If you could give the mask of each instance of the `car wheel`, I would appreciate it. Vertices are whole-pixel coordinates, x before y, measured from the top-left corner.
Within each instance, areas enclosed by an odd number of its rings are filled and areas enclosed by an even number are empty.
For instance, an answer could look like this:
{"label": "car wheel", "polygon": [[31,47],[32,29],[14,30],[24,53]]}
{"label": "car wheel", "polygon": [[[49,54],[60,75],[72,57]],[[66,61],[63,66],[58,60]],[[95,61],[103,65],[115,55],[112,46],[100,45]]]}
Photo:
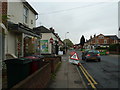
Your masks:
{"label": "car wheel", "polygon": [[84,60],[83,56],[82,59],[83,60]]}
{"label": "car wheel", "polygon": [[102,61],[100,60],[102,59],[98,59],[98,62]]}
{"label": "car wheel", "polygon": [[88,62],[88,59],[85,58],[85,61]]}

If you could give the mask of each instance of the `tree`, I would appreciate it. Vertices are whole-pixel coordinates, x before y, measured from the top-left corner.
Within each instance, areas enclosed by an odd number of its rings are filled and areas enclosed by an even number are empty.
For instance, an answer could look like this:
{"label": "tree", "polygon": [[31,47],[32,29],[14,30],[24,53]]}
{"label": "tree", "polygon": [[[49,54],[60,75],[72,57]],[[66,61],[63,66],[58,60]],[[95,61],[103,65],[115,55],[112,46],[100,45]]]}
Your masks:
{"label": "tree", "polygon": [[67,39],[63,40],[63,42],[67,44],[65,45],[69,47],[68,48],[73,46],[73,44],[71,40]]}
{"label": "tree", "polygon": [[80,40],[80,44],[83,48],[85,41],[85,39],[83,35],[82,36]]}

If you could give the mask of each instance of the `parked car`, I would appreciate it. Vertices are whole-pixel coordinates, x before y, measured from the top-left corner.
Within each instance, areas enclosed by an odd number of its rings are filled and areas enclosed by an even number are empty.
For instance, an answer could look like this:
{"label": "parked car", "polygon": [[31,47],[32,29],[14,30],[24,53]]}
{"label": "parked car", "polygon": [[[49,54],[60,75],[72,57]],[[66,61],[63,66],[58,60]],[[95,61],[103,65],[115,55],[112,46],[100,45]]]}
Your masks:
{"label": "parked car", "polygon": [[96,50],[88,50],[82,53],[82,60],[85,60],[86,62],[90,60],[97,60],[99,63],[101,61],[100,54],[100,52]]}

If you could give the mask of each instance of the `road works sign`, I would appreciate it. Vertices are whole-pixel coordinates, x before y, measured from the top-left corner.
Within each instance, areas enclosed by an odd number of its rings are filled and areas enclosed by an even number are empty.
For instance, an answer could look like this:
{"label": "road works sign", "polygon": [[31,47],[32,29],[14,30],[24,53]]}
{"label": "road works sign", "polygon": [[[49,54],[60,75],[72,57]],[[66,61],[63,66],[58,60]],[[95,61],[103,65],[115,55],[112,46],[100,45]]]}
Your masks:
{"label": "road works sign", "polygon": [[79,60],[79,58],[76,52],[74,52],[72,56],[71,55],[70,59]]}
{"label": "road works sign", "polygon": [[69,58],[69,62],[75,64],[79,65],[78,64],[80,63],[79,58],[76,52],[72,53],[73,55]]}

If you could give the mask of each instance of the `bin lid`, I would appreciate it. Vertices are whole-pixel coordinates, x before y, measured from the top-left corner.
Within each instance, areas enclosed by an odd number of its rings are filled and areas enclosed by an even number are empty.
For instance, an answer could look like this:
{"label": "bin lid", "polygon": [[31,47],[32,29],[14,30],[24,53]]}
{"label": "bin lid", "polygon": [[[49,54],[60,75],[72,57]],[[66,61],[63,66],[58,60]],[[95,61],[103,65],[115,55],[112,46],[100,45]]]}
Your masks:
{"label": "bin lid", "polygon": [[37,57],[41,59],[45,58],[44,57],[43,55],[33,55],[31,56]]}
{"label": "bin lid", "polygon": [[38,57],[32,56],[28,56],[23,58],[29,59],[33,61],[37,61],[41,59]]}
{"label": "bin lid", "polygon": [[24,64],[32,62],[32,60],[25,58],[17,58],[13,59],[8,59],[4,61],[6,64]]}

